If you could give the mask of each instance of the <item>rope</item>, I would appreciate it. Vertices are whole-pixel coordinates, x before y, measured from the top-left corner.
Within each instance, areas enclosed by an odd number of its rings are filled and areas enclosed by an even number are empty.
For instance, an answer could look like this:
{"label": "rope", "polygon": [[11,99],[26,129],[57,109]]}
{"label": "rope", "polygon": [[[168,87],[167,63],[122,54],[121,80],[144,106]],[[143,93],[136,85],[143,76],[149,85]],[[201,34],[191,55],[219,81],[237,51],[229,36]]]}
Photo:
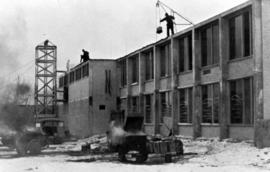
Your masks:
{"label": "rope", "polygon": [[186,21],[187,22],[189,23],[187,24],[179,24],[173,23],[176,25],[194,25],[191,21],[182,15],[175,11],[171,8],[162,2],[158,0],[158,2],[157,2],[166,13],[168,12],[166,11],[165,7],[169,9],[170,10],[172,15],[174,16],[175,13],[177,15]]}
{"label": "rope", "polygon": [[164,8],[162,4],[159,3],[159,4],[164,11],[166,14],[167,12],[165,8]]}

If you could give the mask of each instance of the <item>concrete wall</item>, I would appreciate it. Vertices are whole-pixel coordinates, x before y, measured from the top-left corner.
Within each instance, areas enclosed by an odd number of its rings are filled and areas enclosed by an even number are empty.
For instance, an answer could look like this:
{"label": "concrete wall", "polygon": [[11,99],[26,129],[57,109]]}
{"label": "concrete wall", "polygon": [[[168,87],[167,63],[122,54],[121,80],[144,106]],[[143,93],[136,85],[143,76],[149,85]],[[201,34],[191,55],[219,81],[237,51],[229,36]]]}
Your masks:
{"label": "concrete wall", "polygon": [[69,100],[68,100],[69,102],[78,101],[84,99],[88,99],[89,95],[89,77],[85,77],[85,78],[80,79],[82,80],[76,81],[74,82],[69,85]]}
{"label": "concrete wall", "polygon": [[201,129],[202,129],[202,137],[210,138],[215,137],[219,137],[220,135],[220,129],[219,125],[203,125]]}
{"label": "concrete wall", "polygon": [[140,94],[139,87],[139,85],[137,84],[133,85],[130,87],[130,92],[132,96],[136,96]]}
{"label": "concrete wall", "polygon": [[192,124],[187,124],[189,125],[178,125],[178,134],[182,136],[192,136],[193,134],[193,128]]}
{"label": "concrete wall", "polygon": [[[208,68],[206,69],[202,69],[201,72],[201,83],[204,84],[210,83],[219,82],[219,81],[221,77],[221,72],[219,66],[215,66],[215,67]],[[207,73],[208,72],[210,73],[204,74],[204,73],[207,69]]]}
{"label": "concrete wall", "polygon": [[254,127],[252,126],[230,126],[229,129],[229,137],[232,138],[244,140],[250,140],[254,138],[253,135],[254,137]]}
{"label": "concrete wall", "polygon": [[125,86],[124,88],[120,88],[120,97],[125,97],[127,94],[127,88]]}
{"label": "concrete wall", "polygon": [[160,81],[159,85],[160,84],[159,88],[161,89],[159,90],[170,90],[171,88],[171,77],[164,77],[166,78],[161,78]]}
{"label": "concrete wall", "polygon": [[230,62],[228,68],[229,73],[228,75],[228,79],[235,79],[242,78],[250,76],[253,76],[253,60],[252,58],[248,58],[246,59],[242,59],[235,61]]}
{"label": "concrete wall", "polygon": [[183,88],[193,86],[194,83],[193,78],[193,74],[192,72],[188,72],[190,73],[180,74],[178,77],[178,86],[179,88]]}
{"label": "concrete wall", "polygon": [[58,116],[60,120],[63,120],[64,124],[64,130],[67,131],[69,130],[69,126],[68,113],[69,113],[68,108],[68,104],[66,103],[60,103],[62,104],[58,104],[57,109],[58,107]]}
{"label": "concrete wall", "polygon": [[145,82],[144,85],[144,93],[153,93],[154,91],[154,82],[152,81],[148,81],[150,82]]}
{"label": "concrete wall", "polygon": [[270,145],[270,120],[261,120],[263,121],[258,121],[258,124],[256,125],[255,132],[255,145],[260,148],[267,147],[269,147]]}
{"label": "concrete wall", "polygon": [[[93,99],[93,111],[90,112],[92,117],[92,124],[91,126],[92,130],[92,134],[98,134],[107,132],[111,111],[116,111],[116,98],[119,93],[118,92],[118,84],[116,75],[116,62],[111,60],[106,61],[102,60],[96,60],[91,62],[90,69],[93,74],[93,81],[89,81],[92,86],[93,91],[90,90],[90,95],[92,95]],[[107,93],[105,93],[105,70],[111,70],[111,94]],[[105,109],[104,110],[100,109],[100,105],[105,105]]]}
{"label": "concrete wall", "polygon": [[90,127],[91,123],[91,118],[89,114],[90,108],[89,109],[88,99],[83,100],[75,101],[69,103],[68,108],[67,121],[68,119],[67,125],[68,123],[68,128],[70,132],[70,134],[81,138],[85,137],[90,136],[92,132]]}

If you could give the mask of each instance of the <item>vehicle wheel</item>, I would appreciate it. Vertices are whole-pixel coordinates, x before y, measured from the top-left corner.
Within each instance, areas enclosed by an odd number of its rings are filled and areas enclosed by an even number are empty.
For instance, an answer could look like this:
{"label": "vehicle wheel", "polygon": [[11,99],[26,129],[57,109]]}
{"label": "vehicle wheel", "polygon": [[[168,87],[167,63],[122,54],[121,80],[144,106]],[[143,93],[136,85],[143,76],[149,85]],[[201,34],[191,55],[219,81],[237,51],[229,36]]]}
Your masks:
{"label": "vehicle wheel", "polygon": [[27,147],[27,151],[29,151],[29,154],[32,155],[36,155],[41,153],[41,145],[39,141],[40,140],[32,140],[28,143]]}
{"label": "vehicle wheel", "polygon": [[183,155],[184,154],[183,145],[182,141],[180,140],[175,140],[176,154],[179,155]]}
{"label": "vehicle wheel", "polygon": [[126,153],[129,151],[125,150],[127,149],[123,147],[119,147],[118,150],[118,158],[120,162],[126,162],[127,161],[126,157]]}
{"label": "vehicle wheel", "polygon": [[18,141],[17,140],[15,145],[17,153],[21,156],[25,156],[26,154],[26,146]]}
{"label": "vehicle wheel", "polygon": [[171,163],[172,161],[172,155],[170,154],[165,154],[165,162],[167,163]]}
{"label": "vehicle wheel", "polygon": [[136,163],[142,163],[146,161],[148,157],[148,153],[143,153],[139,152],[141,153],[136,157]]}

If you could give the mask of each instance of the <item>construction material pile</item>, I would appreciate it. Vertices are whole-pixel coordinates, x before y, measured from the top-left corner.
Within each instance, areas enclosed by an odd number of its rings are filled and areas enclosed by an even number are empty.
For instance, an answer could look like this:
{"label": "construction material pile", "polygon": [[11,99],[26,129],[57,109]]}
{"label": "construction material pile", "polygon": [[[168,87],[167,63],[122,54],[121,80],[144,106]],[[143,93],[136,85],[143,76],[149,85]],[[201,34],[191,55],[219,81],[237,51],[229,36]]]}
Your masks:
{"label": "construction material pile", "polygon": [[108,146],[107,137],[106,135],[95,135],[95,136],[82,140],[79,141],[82,142],[83,142],[81,146],[81,151],[87,153],[92,153],[97,154],[106,153],[110,152],[110,150]]}

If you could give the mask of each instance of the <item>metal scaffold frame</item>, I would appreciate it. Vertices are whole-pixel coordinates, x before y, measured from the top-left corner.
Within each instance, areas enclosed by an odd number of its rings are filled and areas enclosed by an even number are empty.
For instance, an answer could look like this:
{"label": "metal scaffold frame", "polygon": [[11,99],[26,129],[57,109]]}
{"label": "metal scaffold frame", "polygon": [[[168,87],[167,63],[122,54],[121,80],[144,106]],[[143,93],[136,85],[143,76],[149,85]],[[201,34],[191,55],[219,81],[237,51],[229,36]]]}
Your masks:
{"label": "metal scaffold frame", "polygon": [[56,84],[57,78],[57,47],[47,40],[45,42],[36,46],[35,51],[35,112],[36,118],[35,116],[36,121],[40,119],[47,118],[56,118],[57,116],[56,108],[57,102],[57,88]]}

